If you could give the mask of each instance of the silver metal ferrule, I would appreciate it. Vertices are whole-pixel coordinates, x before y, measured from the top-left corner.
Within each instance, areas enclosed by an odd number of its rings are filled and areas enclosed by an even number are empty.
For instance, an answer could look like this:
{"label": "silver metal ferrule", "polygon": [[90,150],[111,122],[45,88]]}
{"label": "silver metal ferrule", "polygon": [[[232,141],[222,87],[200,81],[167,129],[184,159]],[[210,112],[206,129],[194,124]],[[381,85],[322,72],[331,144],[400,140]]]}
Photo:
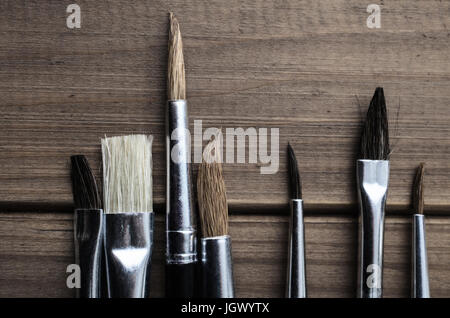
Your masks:
{"label": "silver metal ferrule", "polygon": [[412,267],[413,272],[412,277],[412,298],[430,298],[427,253],[425,233],[424,215],[420,214],[413,214],[413,224],[412,251]]}
{"label": "silver metal ferrule", "polygon": [[232,266],[231,243],[230,236],[225,235],[216,237],[204,238],[201,239],[201,257],[202,279],[202,291],[203,297],[214,298],[234,298],[234,287]]}
{"label": "silver metal ferrule", "polygon": [[76,291],[77,298],[100,298],[101,288],[101,263],[103,232],[103,211],[100,209],[76,209],[74,212],[74,232],[75,254],[75,261],[80,267],[80,276],[81,286]]}
{"label": "silver metal ferrule", "polygon": [[296,199],[290,201],[290,213],[289,228],[288,249],[287,275],[286,298],[306,298],[306,277],[305,254],[304,224],[303,215],[303,201],[300,199]]}
{"label": "silver metal ferrule", "polygon": [[153,234],[154,212],[143,212],[141,213],[106,213],[104,216],[104,246],[106,258],[106,268],[108,292],[108,298],[143,298],[148,296],[150,276],[153,241]]}
{"label": "silver metal ferrule", "polygon": [[383,255],[384,227],[385,208],[387,196],[389,177],[389,161],[385,160],[357,160],[357,190],[359,202],[359,241],[358,260],[359,264],[358,269],[358,283],[357,296],[360,298],[382,298]]}
{"label": "silver metal ferrule", "polygon": [[191,178],[190,138],[187,105],[186,100],[175,100],[173,101],[168,101],[166,120],[167,181],[166,186],[167,191],[166,200],[166,264],[185,264],[197,262],[195,213],[193,201],[193,196]]}

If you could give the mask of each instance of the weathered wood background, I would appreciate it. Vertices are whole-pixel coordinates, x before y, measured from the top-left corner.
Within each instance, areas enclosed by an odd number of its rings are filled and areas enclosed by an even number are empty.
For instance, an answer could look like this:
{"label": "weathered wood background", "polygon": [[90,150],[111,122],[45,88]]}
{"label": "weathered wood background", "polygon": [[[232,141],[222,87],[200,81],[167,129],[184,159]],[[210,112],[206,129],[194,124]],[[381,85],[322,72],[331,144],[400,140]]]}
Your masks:
{"label": "weathered wood background", "polygon": [[[100,152],[99,141],[102,136],[143,132],[154,134],[154,196],[159,218],[153,276],[155,297],[163,294],[163,229],[165,164],[164,135],[165,74],[167,63],[167,12],[172,9],[179,18],[183,34],[191,121],[202,120],[204,127],[280,128],[279,172],[271,175],[260,175],[260,164],[226,164],[224,168],[230,207],[237,296],[282,296],[285,277],[287,181],[285,148],[288,141],[295,147],[301,169],[307,213],[306,226],[309,295],[315,297],[353,297],[356,277],[355,161],[362,118],[376,86],[384,86],[389,110],[393,148],[385,248],[385,295],[405,297],[409,294],[410,193],[414,170],[420,161],[426,161],[426,212],[432,214],[427,223],[432,296],[450,297],[450,56],[450,1],[417,0],[381,1],[381,29],[366,28],[367,3],[355,0],[219,1],[120,1],[0,0],[0,296],[72,296],[65,286],[65,267],[73,261],[71,202],[68,157],[73,154],[85,153],[100,176]],[[66,6],[75,2],[81,6],[81,30],[71,30],[66,27]]]}

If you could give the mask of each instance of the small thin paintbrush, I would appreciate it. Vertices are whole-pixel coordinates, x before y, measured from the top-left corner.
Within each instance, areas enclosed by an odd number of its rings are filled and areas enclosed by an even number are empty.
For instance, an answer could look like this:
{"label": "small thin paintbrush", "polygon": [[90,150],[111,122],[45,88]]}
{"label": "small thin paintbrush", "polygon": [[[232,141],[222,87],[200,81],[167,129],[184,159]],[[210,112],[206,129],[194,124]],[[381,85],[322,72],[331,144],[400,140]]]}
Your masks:
{"label": "small thin paintbrush", "polygon": [[234,298],[234,288],[232,267],[231,244],[231,239],[228,233],[228,209],[225,184],[223,174],[219,149],[217,141],[211,141],[204,151],[209,155],[202,163],[199,168],[197,180],[197,186],[200,222],[202,235],[200,248],[201,252],[202,290],[202,296],[212,298]]}
{"label": "small thin paintbrush", "polygon": [[108,291],[109,298],[143,298],[148,296],[150,286],[149,282],[153,244],[153,225],[154,221],[152,187],[152,136],[142,135],[130,135],[102,139],[103,176],[104,184],[104,208],[105,212],[104,233],[104,246],[106,258],[106,268]]}
{"label": "small thin paintbrush", "polygon": [[77,297],[82,298],[99,298],[101,289],[101,263],[103,232],[103,211],[101,207],[101,200],[95,178],[84,155],[75,155],[71,157],[71,171],[73,198],[75,206],[74,215],[74,232],[75,254],[76,263],[80,266],[80,278],[81,286],[77,290]]}
{"label": "small thin paintbrush", "polygon": [[383,88],[378,86],[370,103],[361,138],[361,151],[360,158],[357,162],[357,189],[359,204],[359,231],[358,278],[357,297],[362,298],[382,298],[383,252],[385,208],[387,196],[389,179],[389,158],[390,152],[387,113]]}
{"label": "small thin paintbrush", "polygon": [[197,257],[196,223],[191,178],[190,150],[188,110],[187,106],[185,72],[181,34],[177,19],[170,13],[170,24],[168,48],[168,74],[167,79],[168,99],[166,111],[166,150],[167,178],[166,187],[167,191],[166,198],[166,297],[193,297],[195,292],[195,273]]}
{"label": "small thin paintbrush", "polygon": [[414,213],[413,217],[412,258],[412,298],[430,298],[427,254],[425,228],[424,205],[424,176],[425,164],[421,163],[417,170],[417,171],[413,187],[413,199]]}
{"label": "small thin paintbrush", "polygon": [[304,226],[303,213],[303,206],[301,182],[297,160],[293,149],[289,143],[288,146],[288,162],[290,193],[290,210],[289,227],[288,250],[287,275],[286,298],[306,298],[306,277],[305,254]]}

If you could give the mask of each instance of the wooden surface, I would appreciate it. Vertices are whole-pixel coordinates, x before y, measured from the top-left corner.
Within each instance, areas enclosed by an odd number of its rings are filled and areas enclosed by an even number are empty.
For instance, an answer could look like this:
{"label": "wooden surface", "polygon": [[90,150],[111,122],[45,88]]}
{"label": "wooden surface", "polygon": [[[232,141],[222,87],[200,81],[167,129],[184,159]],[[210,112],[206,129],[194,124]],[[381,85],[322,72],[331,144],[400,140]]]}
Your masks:
{"label": "wooden surface", "polygon": [[[74,292],[66,287],[66,267],[73,262],[73,246],[72,215],[64,213],[0,213],[0,297],[72,297]],[[230,222],[236,291],[236,297],[283,297],[285,284],[285,272],[287,245],[287,217],[281,216],[232,216]],[[306,242],[307,288],[310,297],[354,297],[356,280],[356,221],[350,217],[311,216],[305,219]],[[388,217],[386,221],[384,287],[385,297],[409,297],[410,276],[406,269],[410,267],[410,244],[411,226],[410,219],[405,217]],[[431,291],[432,297],[448,297],[450,293],[450,278],[448,267],[450,260],[450,219],[443,217],[428,217],[427,222],[427,237]],[[157,217],[155,229],[155,248],[152,266],[152,285],[151,296],[163,296],[164,246],[163,242],[164,224],[162,217]]]}
{"label": "wooden surface", "polygon": [[299,156],[307,207],[313,209],[344,210],[355,206],[354,169],[361,118],[377,85],[384,85],[390,114],[393,149],[389,199],[389,210],[405,210],[409,205],[411,183],[414,169],[420,161],[427,161],[427,210],[450,212],[450,107],[449,1],[384,1],[382,7],[382,28],[375,30],[366,28],[366,4],[359,1],[209,1],[77,1],[82,11],[81,30],[69,30],[65,23],[67,1],[21,1],[5,0],[0,3],[0,163],[0,200],[7,210],[19,203],[71,205],[71,197],[68,173],[68,156],[77,153],[87,154],[100,176],[100,138],[106,135],[146,132],[155,135],[154,152],[155,203],[164,203],[164,127],[165,79],[167,52],[167,10],[174,10],[179,19],[184,37],[188,92],[191,120],[203,120],[203,127],[280,128],[280,169],[276,175],[260,175],[258,164],[227,164],[225,169],[230,205],[235,211],[263,207],[279,208],[287,203],[286,161],[285,148],[289,140]]}
{"label": "wooden surface", "polygon": [[[376,86],[384,86],[388,105],[393,148],[387,218],[385,296],[407,296],[409,283],[409,209],[411,185],[415,168],[421,160],[426,162],[426,211],[435,215],[427,223],[432,292],[434,296],[450,296],[450,248],[450,106],[450,0],[418,0],[380,1],[382,28],[369,30],[366,26],[368,2],[353,0],[152,1],[142,0],[120,1],[1,0],[0,6],[0,212],[0,255],[0,296],[72,296],[65,286],[65,267],[72,259],[71,193],[69,175],[69,155],[82,153],[87,155],[96,173],[100,177],[100,138],[119,134],[150,133],[154,135],[154,202],[159,214],[153,276],[153,296],[161,296],[163,278],[162,223],[165,189],[164,119],[167,57],[167,11],[173,9],[180,22],[184,41],[190,120],[203,120],[203,128],[280,128],[279,172],[272,175],[260,175],[260,164],[225,164],[224,169],[232,218],[233,252],[238,296],[283,296],[286,232],[287,181],[285,149],[288,141],[295,147],[301,169],[307,217],[308,288],[312,297],[349,297],[354,295],[356,250],[355,197],[355,166],[361,122]],[[77,2],[81,8],[82,25],[80,31],[66,28],[66,5]]]}

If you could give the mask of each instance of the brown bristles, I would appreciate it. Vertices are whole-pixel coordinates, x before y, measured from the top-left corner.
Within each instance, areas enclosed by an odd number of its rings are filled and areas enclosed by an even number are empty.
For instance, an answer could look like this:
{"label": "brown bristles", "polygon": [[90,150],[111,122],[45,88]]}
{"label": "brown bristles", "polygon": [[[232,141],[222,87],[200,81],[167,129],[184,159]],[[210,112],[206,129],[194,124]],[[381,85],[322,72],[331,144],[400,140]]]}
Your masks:
{"label": "brown bristles", "polygon": [[425,163],[420,163],[419,168],[418,166],[413,186],[413,199],[414,213],[419,214],[423,214],[424,210],[424,177]]}
{"label": "brown bristles", "polygon": [[289,143],[288,146],[288,163],[289,179],[290,191],[291,195],[290,198],[293,199],[302,199],[302,192],[301,183],[297,160],[293,149]]}
{"label": "brown bristles", "polygon": [[360,159],[377,160],[388,160],[390,154],[389,135],[387,114],[386,105],[383,88],[377,87],[369,106],[366,119],[361,137],[361,148]]}
{"label": "brown bristles", "polygon": [[183,46],[182,41],[181,34],[178,22],[173,13],[171,11],[169,14],[170,26],[168,48],[168,52],[169,56],[168,61],[168,75],[167,80],[168,100],[173,100],[186,99],[185,69],[183,53]]}
{"label": "brown bristles", "polygon": [[86,158],[84,155],[75,155],[71,157],[71,169],[72,187],[75,209],[101,209],[101,198],[99,194],[97,184],[94,176]]}
{"label": "brown bristles", "polygon": [[201,227],[202,237],[214,237],[228,234],[228,209],[225,184],[224,180],[222,166],[217,141],[211,141],[205,150],[209,155],[208,158],[204,158],[204,160],[199,167],[197,179],[197,189],[200,223]]}

